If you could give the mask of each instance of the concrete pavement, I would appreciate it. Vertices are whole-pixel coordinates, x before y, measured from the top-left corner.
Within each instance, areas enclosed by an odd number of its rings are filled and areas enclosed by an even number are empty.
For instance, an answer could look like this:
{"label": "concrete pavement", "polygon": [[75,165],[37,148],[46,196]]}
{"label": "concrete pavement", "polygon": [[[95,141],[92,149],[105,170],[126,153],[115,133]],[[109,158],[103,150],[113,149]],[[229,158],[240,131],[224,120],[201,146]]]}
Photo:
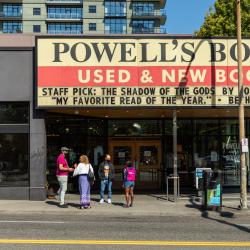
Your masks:
{"label": "concrete pavement", "polygon": [[[167,201],[163,195],[136,195],[134,206],[133,208],[123,208],[124,200],[124,195],[113,195],[112,204],[99,204],[99,195],[92,195],[92,208],[85,211],[79,210],[79,195],[66,194],[66,200],[69,206],[67,209],[58,207],[58,200],[34,201],[12,200],[0,200],[0,214],[7,214],[48,213],[58,213],[62,214],[71,211],[77,214],[88,213],[86,214],[101,215],[109,215],[124,216],[128,215],[139,216],[168,216],[172,215],[177,216],[200,215],[202,211],[200,209],[200,202],[193,197],[185,197],[180,199],[176,202]],[[234,198],[227,194],[223,201],[223,213],[231,213],[235,215],[248,214],[250,215],[250,210],[242,211],[238,209],[239,199],[234,194]],[[214,213],[212,210],[207,213]]]}
{"label": "concrete pavement", "polygon": [[240,200],[230,197],[224,200],[223,213],[212,211],[207,212],[199,210],[199,203],[193,199],[186,197],[175,203],[166,201],[162,195],[136,195],[135,206],[131,208],[123,208],[124,197],[120,195],[113,195],[113,204],[99,204],[99,198],[96,194],[92,196],[92,209],[82,210],[78,209],[79,195],[69,195],[65,196],[70,208],[65,209],[59,208],[57,200],[35,201],[0,201],[0,250],[6,250],[46,250],[59,249],[63,250],[90,249],[128,250],[135,249],[145,250],[160,249],[176,249],[180,250],[189,249],[205,250],[216,249],[239,249],[248,250],[250,245],[249,237],[250,229],[250,211],[241,211],[237,209]]}

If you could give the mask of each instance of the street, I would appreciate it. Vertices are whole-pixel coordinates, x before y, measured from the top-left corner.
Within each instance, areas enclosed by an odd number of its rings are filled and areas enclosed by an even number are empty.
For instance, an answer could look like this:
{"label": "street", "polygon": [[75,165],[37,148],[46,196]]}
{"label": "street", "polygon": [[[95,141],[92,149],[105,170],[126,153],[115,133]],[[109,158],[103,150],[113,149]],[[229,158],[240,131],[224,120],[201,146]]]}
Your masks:
{"label": "street", "polygon": [[[30,208],[24,212],[17,210],[17,213],[0,211],[0,249],[14,249],[16,250],[29,249],[117,249],[121,250],[126,249],[228,249],[249,249],[250,245],[250,213],[242,213],[232,208],[229,210],[224,209],[222,214],[215,212],[203,212],[193,208],[189,208],[190,204],[186,201],[175,204],[161,202],[155,200],[155,213],[150,205],[146,208],[147,197],[139,197],[137,205],[133,208],[126,209],[116,203],[111,205],[106,204],[102,205],[98,204],[96,200],[92,202],[92,209],[88,210],[79,210],[76,204],[72,203],[70,209],[60,209],[53,205],[53,211],[34,211]],[[165,213],[162,213],[164,205],[166,209]],[[45,205],[52,204],[50,200]],[[137,211],[142,210],[141,216]],[[143,212],[143,205],[145,208]]]}

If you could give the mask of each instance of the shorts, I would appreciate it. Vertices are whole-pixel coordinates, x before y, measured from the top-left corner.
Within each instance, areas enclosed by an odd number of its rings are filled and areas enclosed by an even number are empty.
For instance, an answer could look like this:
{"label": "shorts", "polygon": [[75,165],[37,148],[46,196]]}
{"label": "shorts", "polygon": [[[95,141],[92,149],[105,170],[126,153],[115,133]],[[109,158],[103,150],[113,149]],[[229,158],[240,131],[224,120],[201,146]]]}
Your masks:
{"label": "shorts", "polygon": [[124,187],[127,188],[134,187],[135,183],[134,181],[125,181],[124,183]]}

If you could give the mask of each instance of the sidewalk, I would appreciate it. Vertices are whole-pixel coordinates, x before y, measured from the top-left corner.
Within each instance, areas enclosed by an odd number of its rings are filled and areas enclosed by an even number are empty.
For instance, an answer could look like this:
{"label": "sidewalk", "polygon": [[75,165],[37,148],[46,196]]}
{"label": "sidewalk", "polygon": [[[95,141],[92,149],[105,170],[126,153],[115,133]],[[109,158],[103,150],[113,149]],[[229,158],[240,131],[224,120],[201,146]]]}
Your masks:
{"label": "sidewalk", "polygon": [[[76,214],[100,215],[101,214],[107,216],[171,216],[193,216],[195,215],[200,216],[202,212],[200,209],[200,204],[197,200],[190,198],[181,198],[176,202],[166,201],[165,196],[161,195],[136,195],[134,207],[130,208],[123,208],[124,199],[124,195],[113,195],[112,204],[99,204],[99,195],[94,195],[91,197],[92,201],[92,208],[87,210],[79,210],[79,195],[66,195],[66,200],[69,206],[67,209],[59,208],[57,200],[35,201],[11,200],[0,200],[0,216],[4,214],[28,214],[35,213],[42,214],[46,213],[51,214],[62,214],[72,212]],[[248,210],[242,211],[238,209],[239,201],[238,199],[229,199],[225,198],[223,201],[223,207],[222,211],[226,213],[230,213],[234,215],[242,215],[248,214],[250,217],[250,209]],[[212,211],[208,213],[217,213]]]}

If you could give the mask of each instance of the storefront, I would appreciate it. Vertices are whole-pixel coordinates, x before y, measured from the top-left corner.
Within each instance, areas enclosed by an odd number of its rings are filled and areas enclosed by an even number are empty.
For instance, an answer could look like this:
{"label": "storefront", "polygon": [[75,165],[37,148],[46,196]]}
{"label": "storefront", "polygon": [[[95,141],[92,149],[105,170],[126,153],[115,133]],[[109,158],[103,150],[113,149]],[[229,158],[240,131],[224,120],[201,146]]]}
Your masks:
{"label": "storefront", "polygon": [[[235,59],[235,39],[210,39],[204,40],[188,38],[175,38],[160,36],[142,37],[130,36],[122,38],[118,37],[38,37],[35,44],[34,37],[21,35],[22,39],[10,46],[10,37],[4,37],[0,43],[0,56],[5,59],[0,62],[1,78],[0,111],[0,198],[41,200],[45,199],[48,187],[56,188],[55,167],[55,160],[61,146],[66,146],[70,148],[69,160],[71,164],[76,163],[81,153],[88,155],[96,171],[104,153],[110,153],[116,169],[114,189],[119,192],[121,188],[122,169],[126,160],[131,159],[138,171],[137,190],[144,192],[159,192],[165,190],[165,177],[173,172],[173,110],[177,111],[178,134],[177,139],[178,170],[182,192],[194,190],[194,172],[196,167],[210,167],[215,170],[223,171],[224,188],[238,190],[240,181],[237,106],[237,65]],[[250,111],[248,107],[250,100],[249,86],[250,82],[250,48],[249,40],[244,40],[244,74],[246,114],[246,136],[250,137]],[[70,178],[69,190],[76,190],[74,178]]]}

